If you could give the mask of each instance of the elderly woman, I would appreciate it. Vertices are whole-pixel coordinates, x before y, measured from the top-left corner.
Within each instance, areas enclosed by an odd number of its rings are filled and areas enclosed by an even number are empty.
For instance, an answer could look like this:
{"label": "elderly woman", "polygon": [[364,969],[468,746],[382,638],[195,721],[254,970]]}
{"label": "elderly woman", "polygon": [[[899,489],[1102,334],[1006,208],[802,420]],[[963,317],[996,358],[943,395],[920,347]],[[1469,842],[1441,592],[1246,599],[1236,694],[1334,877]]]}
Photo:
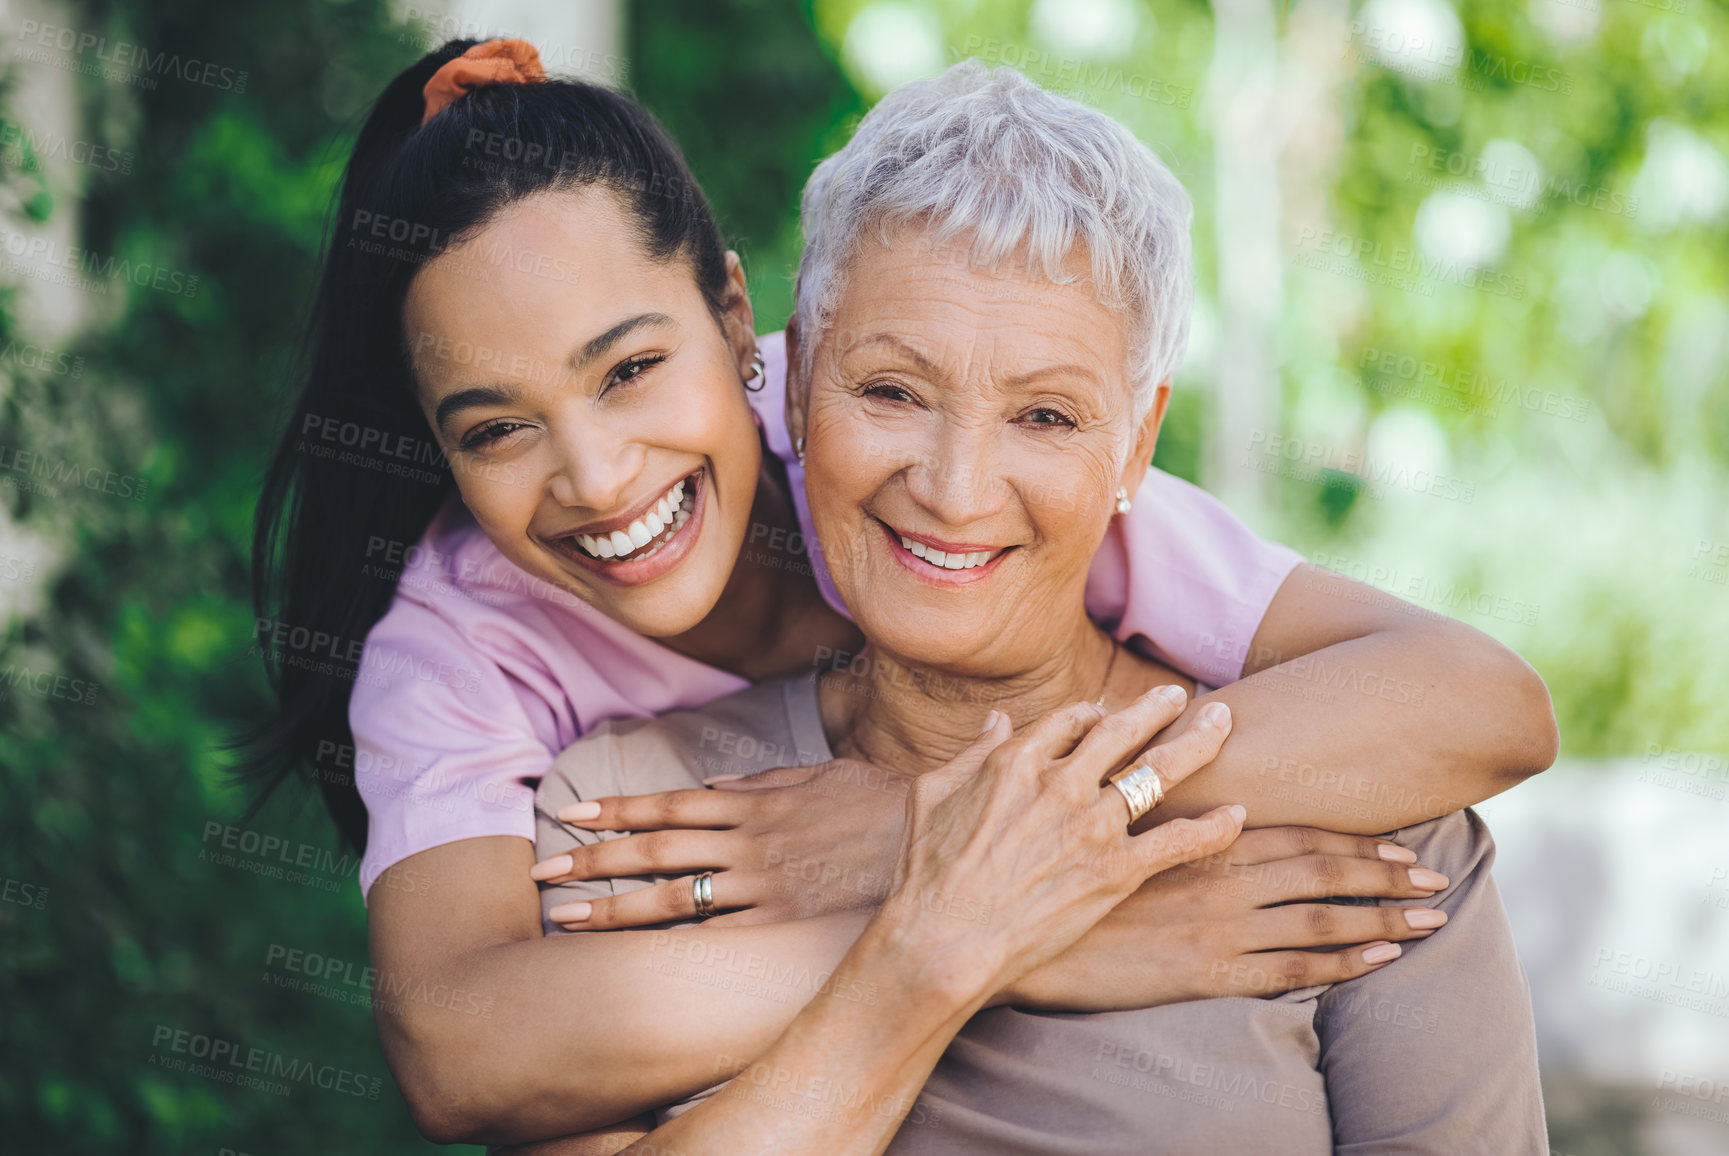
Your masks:
{"label": "elderly woman", "polygon": [[[1398,965],[1268,998],[1189,1000],[1156,990],[1127,958],[1113,977],[1092,958],[1083,991],[1065,965],[1123,909],[1189,888],[1239,886],[1270,906],[1288,898],[1254,869],[1273,857],[1251,832],[1203,865],[1174,865],[1232,842],[1241,813],[1227,809],[1145,830],[1164,788],[1209,759],[1228,726],[1228,712],[1208,713],[1115,785],[1102,786],[1195,688],[1091,623],[1084,604],[1090,558],[1145,476],[1187,323],[1187,197],[1158,160],[1109,119],[1041,91],[1014,73],[966,65],[887,97],[809,184],[803,211],[808,242],[790,340],[789,422],[800,443],[814,539],[869,646],[860,660],[817,677],[769,681],[695,711],[603,726],[565,751],[538,789],[538,853],[557,862],[543,897],[549,928],[585,921],[595,900],[666,879],[580,880],[566,855],[624,824],[614,794],[700,784],[722,750],[740,773],[851,755],[912,778],[910,814],[891,888],[860,883],[871,899],[838,963],[804,975],[771,952],[744,959],[709,950],[699,933],[666,928],[653,966],[713,990],[716,1015],[801,990],[818,994],[763,1049],[711,1057],[721,1093],[679,1103],[583,1143],[600,1152],[635,1136],[642,1151],[1001,1152],[1531,1152],[1544,1145],[1528,999],[1491,880],[1488,833],[1463,812],[1392,835],[1446,877],[1413,868],[1395,907],[1305,906],[1302,920],[1357,926],[1371,965],[1399,954],[1387,941],[1450,922],[1442,934],[1413,941]],[[702,875],[677,881],[698,917],[728,906]],[[790,879],[820,877],[825,864],[796,863]]]}

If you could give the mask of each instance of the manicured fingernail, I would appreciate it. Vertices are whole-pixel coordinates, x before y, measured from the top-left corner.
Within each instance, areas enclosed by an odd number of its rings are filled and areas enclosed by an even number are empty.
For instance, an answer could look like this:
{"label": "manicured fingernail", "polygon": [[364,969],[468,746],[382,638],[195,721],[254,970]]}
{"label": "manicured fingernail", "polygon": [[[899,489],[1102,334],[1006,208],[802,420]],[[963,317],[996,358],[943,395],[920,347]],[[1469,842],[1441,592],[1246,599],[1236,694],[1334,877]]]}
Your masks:
{"label": "manicured fingernail", "polygon": [[1211,726],[1224,727],[1230,718],[1229,708],[1223,702],[1214,702],[1207,705],[1201,712],[1201,719]]}
{"label": "manicured fingernail", "polygon": [[1408,926],[1414,929],[1427,929],[1439,927],[1446,923],[1448,918],[1445,912],[1433,909],[1415,908],[1410,908],[1405,911],[1405,918]]}
{"label": "manicured fingernail", "polygon": [[1387,943],[1374,946],[1365,950],[1362,957],[1365,962],[1371,964],[1383,963],[1398,958],[1401,953],[1400,947],[1396,944]]}
{"label": "manicured fingernail", "polygon": [[1240,805],[1233,804],[1227,807],[1227,810],[1239,824],[1246,820],[1246,808]]}
{"label": "manicured fingernail", "polygon": [[1409,877],[1413,886],[1424,889],[1433,890],[1439,890],[1445,888],[1448,884],[1447,877],[1431,870],[1419,867],[1409,869]]}
{"label": "manicured fingernail", "polygon": [[532,879],[539,881],[559,876],[567,873],[573,868],[573,858],[568,855],[561,855],[539,862],[533,866],[530,873]]}
{"label": "manicured fingernail", "polygon": [[1377,847],[1377,855],[1383,860],[1395,862],[1412,863],[1416,861],[1417,857],[1413,851],[1395,844],[1381,843]]}
{"label": "manicured fingernail", "polygon": [[551,909],[548,914],[552,922],[565,923],[586,921],[590,917],[592,910],[592,904],[584,901],[565,904]]}
{"label": "manicured fingernail", "polygon": [[709,777],[702,780],[705,785],[712,785],[718,783],[735,781],[746,777],[742,774],[722,774]]}
{"label": "manicured fingernail", "polygon": [[589,801],[582,801],[568,805],[560,810],[557,815],[560,821],[571,822],[590,820],[598,817],[602,811],[599,802]]}
{"label": "manicured fingernail", "polygon": [[1182,687],[1174,685],[1168,685],[1157,689],[1159,694],[1174,704],[1182,704],[1188,696]]}
{"label": "manicured fingernail", "polygon": [[993,709],[989,711],[978,733],[981,735],[991,730],[997,723],[999,716],[999,712]]}

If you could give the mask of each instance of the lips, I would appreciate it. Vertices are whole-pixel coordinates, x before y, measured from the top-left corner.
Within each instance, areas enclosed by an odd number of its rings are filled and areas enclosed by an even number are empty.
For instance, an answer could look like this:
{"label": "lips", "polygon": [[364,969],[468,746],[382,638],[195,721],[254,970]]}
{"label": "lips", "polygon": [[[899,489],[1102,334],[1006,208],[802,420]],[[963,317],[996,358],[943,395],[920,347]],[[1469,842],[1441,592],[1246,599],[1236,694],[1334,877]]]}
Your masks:
{"label": "lips", "polygon": [[990,549],[974,551],[945,551],[931,546],[900,533],[899,538],[903,548],[932,567],[950,570],[972,569],[986,564],[1003,552]]}
{"label": "lips", "polygon": [[620,527],[576,534],[573,541],[590,557],[603,560],[650,557],[672,539],[688,520],[694,508],[696,487],[686,478],[678,481],[642,514]]}
{"label": "lips", "polygon": [[544,544],[561,558],[610,586],[632,587],[657,580],[675,569],[692,552],[700,535],[709,496],[706,467],[686,476],[655,498],[620,516],[591,522],[553,538],[543,539]]}
{"label": "lips", "polygon": [[901,530],[878,520],[888,541],[890,551],[901,564],[920,578],[942,585],[967,584],[983,578],[994,570],[1001,559],[1016,548],[951,542]]}

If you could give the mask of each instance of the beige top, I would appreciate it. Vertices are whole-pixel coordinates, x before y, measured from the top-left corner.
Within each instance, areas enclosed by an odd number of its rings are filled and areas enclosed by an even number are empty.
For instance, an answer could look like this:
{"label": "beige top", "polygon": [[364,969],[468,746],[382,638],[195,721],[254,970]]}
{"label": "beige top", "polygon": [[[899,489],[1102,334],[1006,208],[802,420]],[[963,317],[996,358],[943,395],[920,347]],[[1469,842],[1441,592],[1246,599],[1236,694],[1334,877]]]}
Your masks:
{"label": "beige top", "polygon": [[[1449,912],[1450,924],[1385,969],[1345,984],[1309,988],[1272,998],[1222,998],[1127,1012],[1070,1015],[998,1007],[975,1016],[953,1040],[888,1150],[894,1156],[1023,1153],[1152,1153],[1203,1156],[1366,1153],[1525,1154],[1547,1152],[1528,988],[1489,869],[1494,845],[1480,819],[1466,810],[1391,835],[1453,881],[1449,890],[1426,902]],[[574,800],[693,787],[709,776],[823,762],[833,757],[821,726],[813,677],[765,682],[691,712],[604,724],[561,753],[537,791],[537,858],[609,836],[560,825],[551,815]],[[718,998],[785,1000],[789,990],[825,983],[829,978],[774,976],[772,962],[680,959],[675,940],[658,966],[710,986]],[[543,911],[573,900],[630,891],[666,877],[637,877],[543,887]],[[807,1089],[800,1110],[821,1110],[823,1091]],[[661,1110],[663,1120],[702,1099],[701,1095]]]}

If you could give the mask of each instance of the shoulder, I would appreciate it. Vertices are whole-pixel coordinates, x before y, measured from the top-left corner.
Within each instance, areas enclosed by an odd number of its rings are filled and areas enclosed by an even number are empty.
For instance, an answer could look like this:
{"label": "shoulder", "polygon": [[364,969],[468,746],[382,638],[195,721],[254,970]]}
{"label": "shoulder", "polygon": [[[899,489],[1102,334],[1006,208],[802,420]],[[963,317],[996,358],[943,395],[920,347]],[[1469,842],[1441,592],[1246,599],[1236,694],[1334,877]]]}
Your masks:
{"label": "shoulder", "polygon": [[[811,761],[796,739],[799,731],[789,705],[788,687],[803,680],[773,679],[724,696],[695,709],[670,711],[655,717],[605,720],[560,754],[552,767],[555,775],[586,774],[598,759],[629,778],[629,794],[691,786],[710,776],[725,774],[748,774]],[[665,777],[660,768],[670,769],[674,781],[653,785]]]}
{"label": "shoulder", "polygon": [[1487,826],[1472,808],[1464,808],[1433,820],[1403,828],[1388,835],[1388,839],[1416,853],[1421,864],[1448,876],[1454,889],[1468,877],[1489,870],[1495,859],[1495,842]]}
{"label": "shoulder", "polygon": [[[417,543],[407,547],[379,546],[375,577],[397,580],[391,606],[367,634],[366,649],[420,657],[445,657],[457,651],[477,662],[495,663],[513,673],[560,671],[567,675],[588,665],[584,653],[597,648],[583,644],[622,630],[565,588],[523,571],[502,554],[454,497]],[[604,649],[616,652],[617,642]]]}
{"label": "shoulder", "polygon": [[597,725],[593,734],[606,734],[619,750],[635,755],[646,745],[696,754],[709,753],[740,754],[750,770],[740,768],[729,772],[707,771],[703,774],[748,773],[788,764],[771,760],[790,751],[793,728],[788,705],[787,684],[803,680],[772,679],[717,698],[695,709],[671,711],[651,718],[612,719]]}
{"label": "shoulder", "polygon": [[1178,565],[1185,574],[1203,575],[1210,580],[1235,575],[1239,584],[1256,571],[1278,570],[1282,578],[1302,557],[1296,551],[1260,536],[1224,503],[1200,487],[1155,467],[1149,470],[1136,495],[1130,515],[1113,521],[1122,529],[1131,560],[1157,558]]}
{"label": "shoulder", "polygon": [[621,659],[632,639],[601,643],[608,621],[568,592],[526,574],[505,559],[459,503],[451,503],[412,547],[374,549],[386,579],[395,576],[397,585],[389,608],[366,634],[360,672],[350,700],[350,719],[356,730],[371,733],[380,718],[399,720],[392,730],[397,742],[407,742],[418,732],[448,744],[453,734],[493,733],[499,726],[521,727],[525,707],[549,713],[543,737],[551,746],[571,703],[604,683],[593,655],[604,653]]}
{"label": "shoulder", "polygon": [[1210,685],[1219,686],[1239,679],[1250,644],[1280,587],[1303,558],[1295,550],[1261,537],[1220,501],[1192,484],[1155,468],[1149,470],[1127,515],[1114,517],[1088,574],[1087,603],[1091,616],[1122,639],[1141,634],[1150,643],[1152,656]]}
{"label": "shoulder", "polygon": [[525,608],[554,608],[580,614],[585,605],[572,593],[544,579],[527,573],[506,559],[454,494],[417,543],[399,550],[394,543],[381,546],[385,564],[375,568],[382,574],[398,570],[397,599],[420,603],[442,613],[522,612]]}

